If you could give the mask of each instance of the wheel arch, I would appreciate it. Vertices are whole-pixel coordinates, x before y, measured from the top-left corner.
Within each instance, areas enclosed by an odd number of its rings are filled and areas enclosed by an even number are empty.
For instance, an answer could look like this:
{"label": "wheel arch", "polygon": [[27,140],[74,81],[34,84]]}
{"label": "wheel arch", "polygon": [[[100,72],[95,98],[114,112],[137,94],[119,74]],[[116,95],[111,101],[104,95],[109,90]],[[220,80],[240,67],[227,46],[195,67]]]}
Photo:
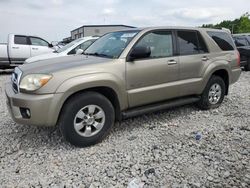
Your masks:
{"label": "wheel arch", "polygon": [[78,95],[81,95],[87,92],[95,92],[100,94],[104,96],[111,102],[113,107],[114,107],[115,113],[115,119],[118,121],[122,120],[121,119],[121,108],[118,96],[116,92],[111,87],[103,86],[99,86],[97,87],[87,88],[74,92],[67,96],[61,105],[61,107],[58,115],[57,122],[58,122],[60,117],[62,113],[63,108],[65,107],[70,100]]}
{"label": "wheel arch", "polygon": [[213,62],[206,70],[204,73],[205,77],[204,75],[205,80],[204,78],[202,86],[202,92],[203,92],[208,82],[212,76],[218,76],[222,78],[224,80],[226,88],[226,93],[224,94],[228,95],[230,82],[231,82],[230,79],[232,77],[231,73],[230,68],[227,61],[216,61],[218,62]]}
{"label": "wheel arch", "polygon": [[227,71],[228,70],[223,69],[219,69],[219,70],[214,71],[211,76],[217,76],[221,77],[224,81],[226,87],[225,90],[226,88],[225,95],[228,95],[229,85],[229,75]]}

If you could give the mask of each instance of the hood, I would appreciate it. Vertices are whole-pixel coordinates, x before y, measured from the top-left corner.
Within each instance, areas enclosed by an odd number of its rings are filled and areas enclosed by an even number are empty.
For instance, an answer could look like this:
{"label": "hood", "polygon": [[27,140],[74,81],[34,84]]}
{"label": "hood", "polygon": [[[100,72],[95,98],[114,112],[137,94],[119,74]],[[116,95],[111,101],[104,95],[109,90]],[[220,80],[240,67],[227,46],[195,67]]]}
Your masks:
{"label": "hood", "polygon": [[58,53],[47,53],[45,54],[44,54],[36,56],[29,58],[24,62],[27,63],[32,63],[38,61],[44,60],[52,58],[58,57],[61,55]]}
{"label": "hood", "polygon": [[32,63],[28,63],[20,66],[19,67],[22,71],[24,75],[32,73],[52,73],[64,71],[69,71],[73,69],[76,70],[80,69],[85,66],[88,65],[96,64],[100,63],[109,62],[112,60],[106,58],[91,56],[79,55],[75,55],[73,56],[67,56],[59,57],[51,59],[44,60]]}

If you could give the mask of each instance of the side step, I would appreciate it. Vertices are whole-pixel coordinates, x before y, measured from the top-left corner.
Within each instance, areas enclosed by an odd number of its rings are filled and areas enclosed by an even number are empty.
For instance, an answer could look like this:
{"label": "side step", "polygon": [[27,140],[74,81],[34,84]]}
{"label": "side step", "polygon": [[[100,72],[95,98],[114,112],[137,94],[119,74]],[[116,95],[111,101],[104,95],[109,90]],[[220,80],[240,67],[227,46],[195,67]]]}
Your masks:
{"label": "side step", "polygon": [[188,104],[194,103],[199,101],[200,99],[200,97],[198,96],[193,96],[191,97],[185,97],[172,100],[165,101],[160,103],[152,104],[144,106],[137,107],[124,112],[122,112],[122,119],[126,119],[132,117],[137,116],[148,113],[152,113],[153,112],[162,110],[167,109],[174,107],[182,106]]}

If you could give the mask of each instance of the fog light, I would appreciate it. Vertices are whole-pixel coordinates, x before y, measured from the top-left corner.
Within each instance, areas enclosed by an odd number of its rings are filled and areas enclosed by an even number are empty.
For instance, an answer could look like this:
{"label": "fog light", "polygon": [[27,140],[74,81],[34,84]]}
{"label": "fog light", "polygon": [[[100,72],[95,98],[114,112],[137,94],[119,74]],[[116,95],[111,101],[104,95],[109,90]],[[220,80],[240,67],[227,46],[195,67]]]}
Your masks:
{"label": "fog light", "polygon": [[20,112],[23,118],[25,119],[29,119],[31,116],[30,109],[26,108],[24,108],[20,107]]}

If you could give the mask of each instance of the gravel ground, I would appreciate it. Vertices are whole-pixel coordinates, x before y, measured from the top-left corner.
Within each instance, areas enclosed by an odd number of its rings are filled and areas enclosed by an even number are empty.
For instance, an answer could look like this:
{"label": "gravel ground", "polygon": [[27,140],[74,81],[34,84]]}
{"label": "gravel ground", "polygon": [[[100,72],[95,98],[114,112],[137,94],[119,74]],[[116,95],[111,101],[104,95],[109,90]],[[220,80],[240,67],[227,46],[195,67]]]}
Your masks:
{"label": "gravel ground", "polygon": [[[109,137],[101,143],[91,147],[81,149],[71,146],[62,139],[57,128],[39,128],[22,125],[18,125],[12,121],[6,109],[4,91],[4,83],[10,76],[10,74],[0,74],[0,81],[0,186],[5,187],[125,187],[133,180],[140,182],[143,187],[250,187],[250,83],[250,73],[243,72],[239,82],[232,86],[229,94],[220,108],[208,111],[201,111],[193,105],[172,109],[127,120],[115,125]],[[196,131],[202,134],[202,138],[198,141],[194,139]]]}

